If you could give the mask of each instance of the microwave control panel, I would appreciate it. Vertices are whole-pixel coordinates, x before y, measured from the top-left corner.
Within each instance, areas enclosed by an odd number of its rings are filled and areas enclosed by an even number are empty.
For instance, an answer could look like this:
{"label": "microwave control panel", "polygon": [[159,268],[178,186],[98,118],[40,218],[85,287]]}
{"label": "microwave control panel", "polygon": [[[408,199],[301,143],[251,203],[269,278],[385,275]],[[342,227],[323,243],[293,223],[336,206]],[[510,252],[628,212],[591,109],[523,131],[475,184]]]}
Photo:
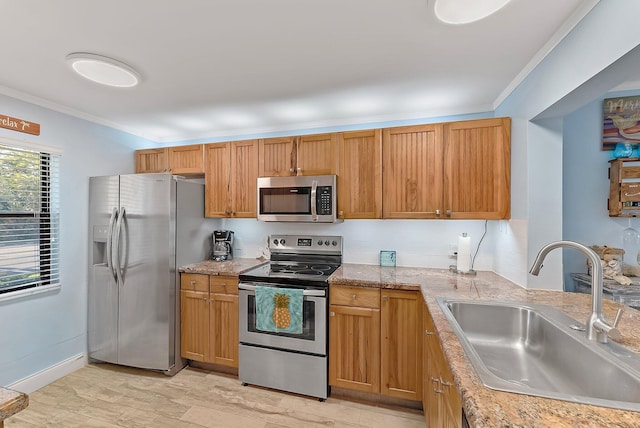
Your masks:
{"label": "microwave control panel", "polygon": [[331,186],[318,186],[316,200],[317,198],[317,215],[332,215],[332,190]]}

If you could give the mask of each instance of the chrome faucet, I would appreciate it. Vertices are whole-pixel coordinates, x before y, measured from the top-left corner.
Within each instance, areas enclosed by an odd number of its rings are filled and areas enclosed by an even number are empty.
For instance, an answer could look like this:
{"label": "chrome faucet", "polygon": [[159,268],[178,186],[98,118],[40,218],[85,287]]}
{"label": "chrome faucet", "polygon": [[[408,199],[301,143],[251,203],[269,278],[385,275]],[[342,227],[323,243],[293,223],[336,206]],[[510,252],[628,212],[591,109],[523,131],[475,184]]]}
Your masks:
{"label": "chrome faucet", "polygon": [[613,339],[619,339],[622,337],[620,331],[616,328],[621,318],[623,309],[619,309],[612,326],[605,319],[602,311],[603,291],[603,269],[600,258],[592,249],[582,244],[572,241],[557,241],[545,245],[539,252],[530,271],[532,275],[538,276],[544,259],[550,251],[561,247],[577,249],[586,255],[590,262],[592,267],[592,281],[591,285],[592,301],[592,312],[590,317],[586,323],[586,335],[589,340],[607,343],[609,337]]}

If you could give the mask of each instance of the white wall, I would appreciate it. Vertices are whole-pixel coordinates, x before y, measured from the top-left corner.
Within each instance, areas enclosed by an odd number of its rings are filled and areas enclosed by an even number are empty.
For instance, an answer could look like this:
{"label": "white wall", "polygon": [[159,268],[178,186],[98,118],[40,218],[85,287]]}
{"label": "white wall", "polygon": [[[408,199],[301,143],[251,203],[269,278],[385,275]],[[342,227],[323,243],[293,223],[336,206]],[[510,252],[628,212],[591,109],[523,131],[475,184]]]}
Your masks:
{"label": "white wall", "polygon": [[[608,160],[612,158],[612,151],[602,151],[602,137],[603,103],[604,98],[640,95],[640,90],[605,94],[564,118],[564,160],[563,164],[564,206],[564,238],[590,245],[605,245],[623,249],[622,232],[629,224],[629,219],[608,217],[607,200],[609,195]],[[578,253],[567,253],[564,260],[565,281],[571,287],[570,272],[586,272],[585,257]],[[640,230],[640,220],[634,218],[630,220],[633,227]],[[631,260],[635,261],[638,249],[628,248],[631,252]]]}
{"label": "white wall", "polygon": [[88,230],[88,176],[105,175],[124,172],[133,172],[134,166],[133,150],[141,140],[136,137],[4,96],[0,96],[0,111],[4,114],[41,124],[41,136],[36,136],[0,129],[0,137],[25,140],[59,148],[63,151],[60,168],[61,212],[61,291],[0,302],[0,325],[2,329],[0,336],[0,385],[6,386],[75,356],[86,352],[86,337]]}
{"label": "white wall", "polygon": [[[344,246],[343,263],[379,264],[379,250],[395,250],[397,254],[397,266],[446,268],[457,261],[448,257],[449,245],[458,243],[458,236],[465,232],[471,237],[473,256],[484,231],[485,221],[424,220],[347,220],[341,223],[331,224],[273,223],[258,222],[252,219],[226,219],[222,220],[211,220],[211,227],[234,230],[235,248],[237,257],[256,257],[262,254],[268,234],[287,234],[336,235],[343,236]],[[488,226],[489,230],[480,247],[475,261],[474,270],[493,270],[494,240],[492,226]]]}
{"label": "white wall", "polygon": [[[610,88],[638,72],[632,61],[639,57],[640,29],[635,22],[640,10],[640,2],[633,0],[615,0],[600,2],[509,96],[496,110],[496,116],[512,116],[512,173],[520,178],[512,182],[512,196],[523,189],[521,178],[526,177],[526,201],[515,197],[511,202],[515,220],[526,210],[526,233],[517,233],[511,222],[509,226],[514,232],[506,234],[514,239],[496,247],[495,260],[512,259],[514,265],[510,270],[502,264],[496,264],[496,272],[518,283],[523,279],[517,273],[527,270],[541,244],[563,238],[562,226],[564,215],[559,207],[562,196],[562,126],[562,117],[601,95],[603,86]],[[528,274],[526,278],[526,287],[562,289],[562,252],[556,251],[549,255],[539,279]],[[528,248],[522,258],[513,258],[514,248]],[[526,160],[513,156],[527,152]]]}

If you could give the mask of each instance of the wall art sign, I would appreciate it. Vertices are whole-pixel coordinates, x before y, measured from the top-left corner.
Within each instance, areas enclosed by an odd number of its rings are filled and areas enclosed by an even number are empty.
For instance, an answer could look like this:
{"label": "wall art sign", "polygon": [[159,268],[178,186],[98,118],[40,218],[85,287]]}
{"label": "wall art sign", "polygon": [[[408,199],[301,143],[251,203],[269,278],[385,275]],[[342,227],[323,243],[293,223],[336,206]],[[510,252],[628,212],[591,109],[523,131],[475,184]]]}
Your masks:
{"label": "wall art sign", "polygon": [[603,150],[614,150],[617,143],[629,143],[636,146],[640,143],[640,96],[632,96],[630,97],[623,97],[604,99],[603,106]]}
{"label": "wall art sign", "polygon": [[40,135],[40,124],[31,122],[25,120],[4,115],[0,115],[0,127],[20,132],[22,132],[34,135]]}

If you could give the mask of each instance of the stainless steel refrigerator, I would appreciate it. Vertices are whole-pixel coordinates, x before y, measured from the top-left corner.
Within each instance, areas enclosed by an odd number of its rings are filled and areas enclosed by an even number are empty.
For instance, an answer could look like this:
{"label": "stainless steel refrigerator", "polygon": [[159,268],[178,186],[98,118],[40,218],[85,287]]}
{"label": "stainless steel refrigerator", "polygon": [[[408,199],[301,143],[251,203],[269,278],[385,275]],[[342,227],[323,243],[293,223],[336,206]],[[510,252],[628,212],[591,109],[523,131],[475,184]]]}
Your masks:
{"label": "stainless steel refrigerator", "polygon": [[178,178],[169,174],[132,174],[90,178],[90,239],[88,305],[88,347],[90,360],[156,370],[172,375],[185,366],[180,354],[180,303],[178,266],[207,259],[210,251],[209,234],[205,228],[204,209],[204,185]]}

